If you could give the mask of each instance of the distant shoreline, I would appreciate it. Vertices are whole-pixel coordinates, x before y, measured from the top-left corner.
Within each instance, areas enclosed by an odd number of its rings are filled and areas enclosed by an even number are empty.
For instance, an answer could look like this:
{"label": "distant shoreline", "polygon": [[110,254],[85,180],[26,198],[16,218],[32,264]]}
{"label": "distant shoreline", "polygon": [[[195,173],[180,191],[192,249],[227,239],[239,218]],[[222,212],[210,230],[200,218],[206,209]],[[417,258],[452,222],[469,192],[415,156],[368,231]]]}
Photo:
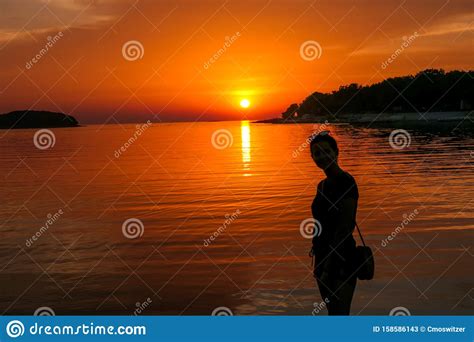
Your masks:
{"label": "distant shoreline", "polygon": [[350,114],[344,114],[338,115],[336,119],[325,116],[312,116],[304,115],[300,118],[285,119],[281,118],[276,118],[254,121],[253,123],[291,124],[304,123],[322,123],[326,121],[330,122],[351,123],[370,123],[374,122],[381,123],[419,122],[429,121],[433,123],[449,121],[461,121],[472,115],[474,111],[468,111],[431,112],[423,113],[410,112],[406,113],[392,113],[370,114],[366,113]]}

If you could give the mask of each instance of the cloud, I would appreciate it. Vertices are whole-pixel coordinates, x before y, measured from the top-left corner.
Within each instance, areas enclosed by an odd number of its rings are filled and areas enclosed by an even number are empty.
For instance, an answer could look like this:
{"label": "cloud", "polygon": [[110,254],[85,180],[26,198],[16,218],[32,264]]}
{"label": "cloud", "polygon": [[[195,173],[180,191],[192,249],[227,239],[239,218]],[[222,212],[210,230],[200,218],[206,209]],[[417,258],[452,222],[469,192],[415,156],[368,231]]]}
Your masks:
{"label": "cloud", "polygon": [[8,42],[17,39],[24,39],[36,35],[46,34],[76,27],[95,29],[111,21],[117,17],[124,5],[130,5],[131,0],[24,0],[19,4],[18,0],[2,0],[0,4],[0,42]]}
{"label": "cloud", "polygon": [[469,14],[464,14],[453,17],[447,22],[443,22],[439,24],[427,29],[423,36],[440,36],[453,34],[457,34],[465,32],[469,32],[474,30],[473,24],[474,20],[474,13],[467,13]]}
{"label": "cloud", "polygon": [[351,53],[350,56],[384,55],[388,53],[392,53],[395,49],[399,48],[406,38],[415,34],[417,35],[417,42],[410,47],[410,51],[427,51],[438,50],[444,45],[440,43],[436,44],[423,44],[424,40],[436,37],[439,40],[452,40],[452,35],[460,35],[463,33],[473,32],[474,30],[473,24],[474,18],[474,13],[467,13],[453,16],[446,18],[438,23],[429,26],[425,28],[421,28],[412,32],[405,32],[395,39],[387,39],[376,41],[376,42]]}

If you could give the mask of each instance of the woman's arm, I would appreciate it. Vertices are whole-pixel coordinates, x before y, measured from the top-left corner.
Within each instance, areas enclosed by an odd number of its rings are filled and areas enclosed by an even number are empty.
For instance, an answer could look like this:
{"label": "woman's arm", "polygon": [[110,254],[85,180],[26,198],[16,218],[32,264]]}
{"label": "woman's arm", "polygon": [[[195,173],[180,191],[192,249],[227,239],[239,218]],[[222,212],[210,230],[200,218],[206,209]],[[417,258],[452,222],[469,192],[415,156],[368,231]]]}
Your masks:
{"label": "woman's arm", "polygon": [[[317,186],[317,191],[315,201],[314,200],[311,210],[312,208],[312,214],[314,219],[319,220],[318,209],[319,211],[318,203],[321,203],[322,196],[322,187],[323,181],[320,181]],[[312,244],[311,253],[314,255],[317,243],[319,238],[319,234],[315,234],[312,239]],[[313,205],[315,205],[315,208],[313,208]]]}

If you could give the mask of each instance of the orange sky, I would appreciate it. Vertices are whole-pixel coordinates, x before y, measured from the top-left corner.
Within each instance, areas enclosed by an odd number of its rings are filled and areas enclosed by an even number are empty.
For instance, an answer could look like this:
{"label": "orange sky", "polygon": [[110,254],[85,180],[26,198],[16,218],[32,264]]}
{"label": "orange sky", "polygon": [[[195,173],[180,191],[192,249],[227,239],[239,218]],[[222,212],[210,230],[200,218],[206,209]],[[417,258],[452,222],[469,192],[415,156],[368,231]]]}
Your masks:
{"label": "orange sky", "polygon": [[[29,108],[59,111],[74,115],[80,122],[91,123],[143,121],[155,117],[154,121],[165,120],[259,119],[278,116],[291,102],[300,102],[313,91],[330,91],[350,82],[370,84],[387,77],[414,73],[425,68],[472,69],[474,4],[468,0],[425,0],[421,1],[379,0],[358,0],[307,1],[299,0],[226,1],[78,0],[1,0],[0,8],[0,112]],[[131,62],[123,57],[122,46],[133,39],[143,45],[143,57]],[[321,46],[321,57],[306,61],[300,54],[300,46],[307,41],[315,41]],[[381,66],[411,35],[415,37],[386,68]],[[59,31],[62,35],[35,63],[31,61]],[[238,104],[245,97],[252,103],[248,109],[242,109]],[[234,34],[235,39],[219,52]],[[219,57],[209,62],[215,53]]]}

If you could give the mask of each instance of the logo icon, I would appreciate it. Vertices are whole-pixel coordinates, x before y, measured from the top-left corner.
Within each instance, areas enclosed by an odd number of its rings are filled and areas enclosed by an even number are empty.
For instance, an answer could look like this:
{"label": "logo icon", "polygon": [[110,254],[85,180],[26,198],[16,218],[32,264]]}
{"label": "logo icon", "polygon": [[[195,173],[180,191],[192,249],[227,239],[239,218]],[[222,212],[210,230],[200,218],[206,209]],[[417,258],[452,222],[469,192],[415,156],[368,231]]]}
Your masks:
{"label": "logo icon", "polygon": [[396,307],[392,309],[389,314],[391,316],[409,316],[411,315],[408,309],[404,307]]}
{"label": "logo icon", "polygon": [[13,320],[8,323],[6,327],[6,332],[8,336],[12,338],[16,338],[23,335],[25,330],[23,323],[17,320]]}
{"label": "logo icon", "polygon": [[300,55],[303,60],[308,61],[312,61],[321,57],[322,53],[322,49],[319,43],[315,41],[311,40],[310,40],[303,42],[300,47]]}
{"label": "logo icon", "polygon": [[34,311],[34,316],[55,316],[55,313],[53,309],[49,307],[40,307]]}
{"label": "logo icon", "polygon": [[144,47],[140,42],[135,40],[130,40],[132,41],[127,41],[122,47],[122,54],[124,58],[128,61],[135,61],[139,59],[142,59],[144,55]]}
{"label": "logo icon", "polygon": [[129,239],[134,239],[142,236],[144,232],[144,226],[142,221],[137,218],[130,218],[123,222],[122,227],[122,232],[125,237]]}
{"label": "logo icon", "polygon": [[300,223],[300,233],[303,237],[307,239],[311,239],[316,236],[320,236],[322,231],[322,227],[321,223],[317,220],[313,218],[309,218],[304,220]]}
{"label": "logo icon", "polygon": [[390,146],[394,149],[400,150],[410,146],[411,141],[411,137],[409,132],[403,129],[397,129],[392,131],[389,137],[389,142]]}
{"label": "logo icon", "polygon": [[225,307],[216,307],[212,312],[212,316],[233,316],[233,312],[229,308]]}
{"label": "logo icon", "polygon": [[229,130],[223,129],[219,129],[215,131],[214,131],[211,138],[211,142],[213,146],[217,149],[222,150],[231,146],[232,146],[233,142],[233,138],[232,134]]}
{"label": "logo icon", "polygon": [[56,141],[54,133],[51,130],[47,129],[41,129],[37,131],[36,131],[33,138],[34,145],[39,149],[41,150],[45,150],[51,148],[55,145],[55,141]]}

